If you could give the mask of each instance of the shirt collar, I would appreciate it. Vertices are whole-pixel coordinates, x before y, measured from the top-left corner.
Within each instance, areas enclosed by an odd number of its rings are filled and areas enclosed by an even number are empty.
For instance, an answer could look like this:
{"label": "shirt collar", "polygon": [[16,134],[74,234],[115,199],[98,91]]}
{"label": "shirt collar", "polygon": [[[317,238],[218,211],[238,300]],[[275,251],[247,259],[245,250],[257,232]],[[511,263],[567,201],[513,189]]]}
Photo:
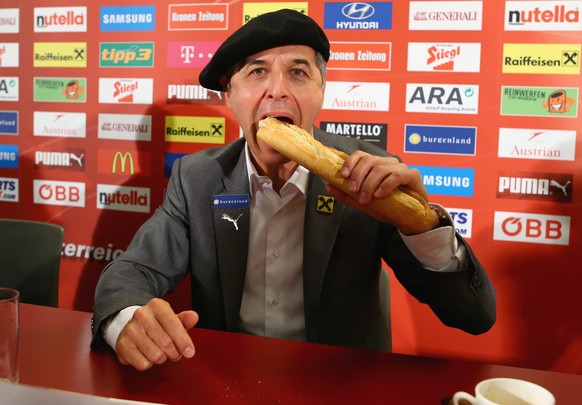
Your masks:
{"label": "shirt collar", "polygon": [[[267,176],[263,176],[258,173],[250,157],[251,153],[247,143],[245,143],[245,155],[248,177],[251,196],[254,197],[257,189],[258,181],[265,180],[271,181]],[[297,169],[283,187],[283,188],[292,183],[301,193],[306,194],[309,177],[309,172],[305,167],[298,165]]]}

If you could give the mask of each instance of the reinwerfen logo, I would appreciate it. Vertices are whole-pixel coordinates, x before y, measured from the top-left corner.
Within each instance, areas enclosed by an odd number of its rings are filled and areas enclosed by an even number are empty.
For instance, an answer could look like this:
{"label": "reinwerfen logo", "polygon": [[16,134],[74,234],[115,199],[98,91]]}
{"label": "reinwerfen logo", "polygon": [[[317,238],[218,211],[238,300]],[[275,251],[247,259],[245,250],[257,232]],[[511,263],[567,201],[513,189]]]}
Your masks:
{"label": "reinwerfen logo", "polygon": [[33,67],[73,67],[78,68],[87,66],[87,42],[34,42],[34,50]]}
{"label": "reinwerfen logo", "polygon": [[165,121],[165,138],[166,142],[208,143],[211,144],[225,144],[225,117],[202,117],[180,116],[166,116]]}
{"label": "reinwerfen logo", "polygon": [[33,83],[33,98],[35,102],[61,102],[86,103],[86,78],[73,78],[51,77],[35,77]]}
{"label": "reinwerfen logo", "polygon": [[502,86],[501,97],[501,115],[533,116],[540,117],[577,118],[579,88],[565,87],[561,88],[551,87],[524,87]]}
{"label": "reinwerfen logo", "polygon": [[503,73],[532,74],[580,74],[580,54],[582,46],[579,44],[520,44],[506,43],[503,47]]}
{"label": "reinwerfen logo", "polygon": [[121,31],[155,31],[155,26],[156,6],[113,6],[109,7],[103,6],[100,9],[100,29],[102,32]]}

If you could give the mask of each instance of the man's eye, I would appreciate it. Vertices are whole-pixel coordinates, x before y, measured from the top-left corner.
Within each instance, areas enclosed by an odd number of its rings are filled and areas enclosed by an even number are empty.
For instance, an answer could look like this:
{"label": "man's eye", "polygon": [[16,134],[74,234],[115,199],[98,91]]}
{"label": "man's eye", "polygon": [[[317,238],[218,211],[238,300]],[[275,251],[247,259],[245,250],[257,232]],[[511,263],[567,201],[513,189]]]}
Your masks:
{"label": "man's eye", "polygon": [[256,68],[251,71],[251,75],[258,75],[266,73],[264,68]]}
{"label": "man's eye", "polygon": [[300,69],[293,69],[292,72],[293,75],[297,76],[301,76],[306,74],[304,70]]}

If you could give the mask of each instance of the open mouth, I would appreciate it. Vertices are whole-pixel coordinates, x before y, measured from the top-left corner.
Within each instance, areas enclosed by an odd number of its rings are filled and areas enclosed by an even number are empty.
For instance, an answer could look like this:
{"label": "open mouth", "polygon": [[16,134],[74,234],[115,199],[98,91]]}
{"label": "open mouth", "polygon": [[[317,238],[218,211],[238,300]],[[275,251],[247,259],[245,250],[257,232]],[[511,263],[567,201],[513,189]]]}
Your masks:
{"label": "open mouth", "polygon": [[277,119],[283,122],[285,122],[289,124],[294,124],[294,122],[292,118],[285,116],[278,116],[272,115],[272,117]]}

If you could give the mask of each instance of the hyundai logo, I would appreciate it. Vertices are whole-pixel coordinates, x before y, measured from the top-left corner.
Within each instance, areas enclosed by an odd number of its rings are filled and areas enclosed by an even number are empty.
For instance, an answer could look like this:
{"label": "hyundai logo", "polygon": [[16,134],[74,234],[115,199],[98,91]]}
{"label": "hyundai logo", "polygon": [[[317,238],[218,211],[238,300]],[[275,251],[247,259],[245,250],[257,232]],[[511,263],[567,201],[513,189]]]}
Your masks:
{"label": "hyundai logo", "polygon": [[350,3],[342,7],[342,14],[346,17],[355,20],[363,20],[371,17],[375,12],[375,10],[373,6],[367,3],[357,2],[353,2],[355,3]]}

